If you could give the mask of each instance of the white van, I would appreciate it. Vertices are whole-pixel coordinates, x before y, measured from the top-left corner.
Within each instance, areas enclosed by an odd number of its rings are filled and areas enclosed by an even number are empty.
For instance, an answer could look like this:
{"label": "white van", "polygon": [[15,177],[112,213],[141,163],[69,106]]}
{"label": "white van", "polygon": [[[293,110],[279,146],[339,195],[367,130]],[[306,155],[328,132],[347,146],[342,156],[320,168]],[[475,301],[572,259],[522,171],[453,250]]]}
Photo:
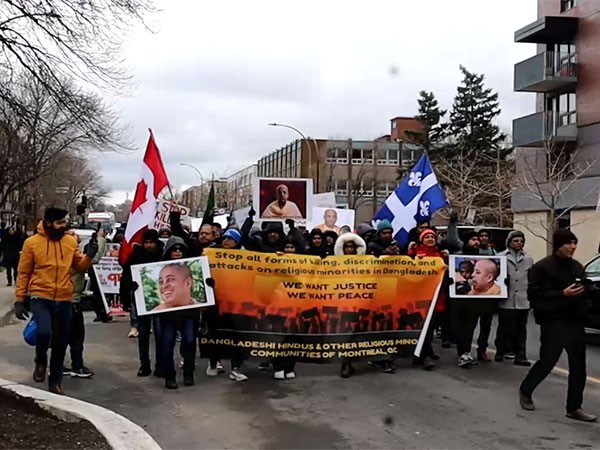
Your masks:
{"label": "white van", "polygon": [[110,212],[93,212],[88,214],[87,219],[88,224],[93,225],[100,225],[105,231],[107,236],[111,235],[115,229],[116,219],[114,213]]}

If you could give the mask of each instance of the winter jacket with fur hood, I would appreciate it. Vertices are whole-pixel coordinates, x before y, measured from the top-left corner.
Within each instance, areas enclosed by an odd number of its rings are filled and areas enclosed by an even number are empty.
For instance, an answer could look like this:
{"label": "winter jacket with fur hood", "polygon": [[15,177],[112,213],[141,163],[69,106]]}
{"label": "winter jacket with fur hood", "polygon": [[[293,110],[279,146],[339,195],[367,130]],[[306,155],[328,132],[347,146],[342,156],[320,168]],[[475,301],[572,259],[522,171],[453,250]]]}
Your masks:
{"label": "winter jacket with fur hood", "polygon": [[361,237],[356,234],[352,233],[344,233],[343,235],[339,236],[335,243],[334,248],[334,256],[344,256],[343,248],[346,243],[352,241],[357,245],[357,255],[365,255],[367,245]]}

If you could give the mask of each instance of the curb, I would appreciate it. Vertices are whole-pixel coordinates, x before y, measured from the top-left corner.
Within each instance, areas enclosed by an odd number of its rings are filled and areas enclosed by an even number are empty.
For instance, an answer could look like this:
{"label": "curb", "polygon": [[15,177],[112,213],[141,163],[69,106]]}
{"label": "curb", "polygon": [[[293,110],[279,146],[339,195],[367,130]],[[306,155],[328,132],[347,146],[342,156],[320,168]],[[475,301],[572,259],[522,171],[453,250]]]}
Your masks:
{"label": "curb", "polygon": [[162,450],[157,442],[145,431],[141,427],[122,416],[105,408],[66,396],[62,396],[0,378],[0,387],[11,391],[23,397],[31,398],[40,406],[63,420],[70,421],[87,420],[104,436],[110,446],[116,450]]}

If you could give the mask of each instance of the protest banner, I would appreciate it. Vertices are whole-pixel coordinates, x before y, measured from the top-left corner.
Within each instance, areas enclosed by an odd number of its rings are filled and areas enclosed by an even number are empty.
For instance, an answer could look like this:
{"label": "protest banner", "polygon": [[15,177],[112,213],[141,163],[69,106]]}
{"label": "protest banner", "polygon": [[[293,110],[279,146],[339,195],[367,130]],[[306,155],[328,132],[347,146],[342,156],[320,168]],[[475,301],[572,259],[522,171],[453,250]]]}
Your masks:
{"label": "protest banner", "polygon": [[119,292],[120,281],[122,273],[122,269],[118,261],[118,257],[120,248],[120,244],[107,244],[104,255],[100,259],[98,263],[92,266],[99,289],[106,313],[112,316],[128,314],[123,309],[120,301]]}
{"label": "protest banner", "polygon": [[132,279],[140,286],[135,292],[136,311],[138,315],[145,315],[211,306],[215,304],[213,289],[206,285],[206,279],[211,277],[208,259],[204,257],[197,257],[131,266]]}
{"label": "protest banner", "polygon": [[425,318],[444,274],[444,262],[437,258],[412,259],[408,257],[338,256],[324,259],[303,255],[281,255],[206,248],[205,253],[209,258],[219,312],[218,331],[200,339],[203,349],[225,353],[235,348],[244,348],[248,356],[263,358],[290,358],[306,362],[324,362],[348,358],[373,358],[393,356],[415,348]]}
{"label": "protest banner", "polygon": [[179,211],[181,215],[181,221],[182,225],[187,226],[191,228],[191,221],[189,208],[164,200],[158,200],[155,220],[152,228],[157,230],[166,229],[170,229],[170,213],[172,210]]}

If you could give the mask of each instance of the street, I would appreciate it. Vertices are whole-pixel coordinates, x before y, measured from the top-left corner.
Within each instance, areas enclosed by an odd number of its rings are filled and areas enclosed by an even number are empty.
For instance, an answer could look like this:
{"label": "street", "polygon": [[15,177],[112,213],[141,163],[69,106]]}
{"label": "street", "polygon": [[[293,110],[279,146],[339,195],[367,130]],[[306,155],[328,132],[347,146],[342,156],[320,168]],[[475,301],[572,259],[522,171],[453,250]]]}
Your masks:
{"label": "street", "polygon": [[[170,391],[164,390],[163,381],[153,377],[137,379],[137,348],[135,339],[127,339],[128,321],[123,317],[110,324],[92,323],[93,313],[86,313],[86,365],[96,372],[92,380],[65,378],[64,385],[67,394],[114,410],[142,426],[165,448],[536,448],[596,448],[600,432],[597,425],[573,422],[565,417],[566,377],[559,369],[542,384],[534,396],[537,408],[535,412],[521,411],[517,399],[517,386],[528,369],[514,366],[511,362],[485,364],[468,370],[456,368],[454,350],[439,351],[442,357],[433,373],[411,367],[409,359],[400,360],[398,369],[394,375],[376,372],[363,362],[356,364],[359,373],[347,380],[339,378],[339,365],[297,365],[297,379],[290,381],[274,381],[270,372],[257,371],[257,361],[248,362],[245,368],[250,380],[246,383],[233,383],[225,375],[215,378],[205,377],[206,360],[200,360],[196,375],[196,386]],[[0,377],[35,386],[31,379],[34,351],[23,342],[21,332],[23,324],[7,316],[0,327]],[[588,381],[585,397],[585,409],[600,414],[600,347],[588,347]],[[537,356],[537,327],[531,323],[529,346],[532,360]],[[0,293],[8,304],[8,290],[2,288]],[[563,357],[560,367],[567,367]]]}

